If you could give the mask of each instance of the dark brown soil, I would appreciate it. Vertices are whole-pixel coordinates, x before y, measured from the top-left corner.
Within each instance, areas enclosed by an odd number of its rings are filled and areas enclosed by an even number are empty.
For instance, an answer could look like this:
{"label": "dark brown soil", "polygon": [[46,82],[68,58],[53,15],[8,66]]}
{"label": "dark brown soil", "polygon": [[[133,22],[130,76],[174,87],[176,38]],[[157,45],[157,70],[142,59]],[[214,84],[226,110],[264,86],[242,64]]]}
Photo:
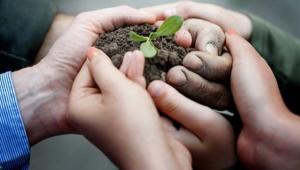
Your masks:
{"label": "dark brown soil", "polygon": [[[157,39],[153,43],[159,50],[156,56],[150,59],[146,59],[144,75],[148,83],[154,80],[165,80],[165,76],[167,71],[172,67],[181,64],[183,59],[189,51],[190,52],[195,50],[191,48],[186,49],[179,46],[174,42],[173,37],[162,37]],[[96,42],[95,46],[105,52],[112,60],[115,66],[119,68],[122,62],[123,57],[125,53],[129,51],[133,51],[139,49],[140,43],[136,42],[129,41],[129,32],[133,31],[141,35],[148,36],[152,32],[156,30],[155,26],[144,24],[146,25],[141,25],[127,26],[108,33],[101,34],[99,38]]]}

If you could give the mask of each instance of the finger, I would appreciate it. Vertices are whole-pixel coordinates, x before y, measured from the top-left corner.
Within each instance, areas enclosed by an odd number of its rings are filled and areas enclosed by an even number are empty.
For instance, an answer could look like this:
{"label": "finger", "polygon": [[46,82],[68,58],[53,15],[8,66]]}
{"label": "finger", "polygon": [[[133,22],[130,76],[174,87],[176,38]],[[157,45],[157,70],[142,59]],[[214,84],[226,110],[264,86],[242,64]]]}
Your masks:
{"label": "finger", "polygon": [[[209,108],[205,106],[196,103],[188,99],[179,93],[169,85],[161,81],[154,81],[148,86],[148,90],[154,101],[158,109],[160,110],[168,116],[181,124],[192,132],[196,134],[200,139],[205,140],[215,139],[215,134],[222,136],[226,134],[220,134],[220,128],[224,128],[224,124],[230,127],[224,118],[213,111]],[[215,128],[206,128],[212,126],[213,123]],[[223,132],[227,134],[225,135],[230,135],[229,132]]]}
{"label": "finger", "polygon": [[150,13],[141,10],[135,9],[125,5],[117,7],[116,7],[99,10],[88,12],[82,13],[78,16],[76,17],[76,21],[80,23],[88,23],[92,25],[93,26],[88,29],[92,29],[92,31],[98,34],[109,31],[113,30],[126,24],[130,25],[137,24],[147,23],[152,24],[156,21],[156,16]]}
{"label": "finger", "polygon": [[[213,55],[220,55],[223,49],[223,45],[225,40],[225,36],[223,30],[218,26],[209,22],[199,19],[189,19],[184,22],[180,32],[175,36],[175,41],[182,44],[184,44],[180,42],[184,40],[186,41],[190,41],[190,35],[192,38],[192,42],[197,50],[206,52]],[[185,32],[189,32],[190,34],[191,35],[184,33]]]}
{"label": "finger", "polygon": [[[269,120],[267,117],[274,113],[282,111],[283,114],[282,108],[286,108],[281,97],[280,92],[277,85],[276,80],[271,70],[265,61],[248,42],[239,36],[234,34],[235,33],[231,33],[226,35],[226,45],[233,57],[233,66],[231,76],[231,89],[233,94],[234,100],[236,104],[242,119],[245,124],[244,120],[245,121],[258,122],[262,120]],[[262,116],[268,116],[265,118]]]}
{"label": "finger", "polygon": [[126,53],[125,53],[122,63],[119,70],[127,76],[128,69],[132,59],[131,55],[132,57],[132,52],[128,52]]}
{"label": "finger", "polygon": [[87,63],[85,62],[78,74],[75,80],[74,79],[73,88],[77,89],[81,88],[85,88],[94,87],[95,85],[94,81],[89,71]]}
{"label": "finger", "polygon": [[199,103],[212,107],[216,109],[226,109],[230,106],[232,99],[231,101],[231,96],[229,90],[226,86],[212,82],[209,81],[203,78],[195,73],[190,71],[184,67],[180,66],[178,66],[171,68],[168,72],[166,77],[166,81],[171,85],[175,87],[175,88],[186,96],[190,98]]}
{"label": "finger", "polygon": [[238,29],[240,35],[246,38],[250,37],[250,33],[248,29],[252,27],[251,22],[248,17],[242,14],[233,11],[227,10],[221,7],[211,4],[205,3],[201,3],[190,1],[182,1],[176,3],[157,6],[146,8],[147,12],[151,12],[151,13],[156,15],[160,19],[164,19],[170,16],[175,15],[179,15],[186,19],[189,18],[197,18],[205,20],[220,26],[224,31],[229,29],[234,28]]}
{"label": "finger", "polygon": [[192,36],[188,31],[182,28],[177,32],[176,31],[175,38],[175,42],[179,45],[185,48],[191,47],[192,45],[192,40],[193,42]]}
{"label": "finger", "polygon": [[138,84],[144,88],[146,87],[146,81],[143,75],[144,71],[145,59],[144,54],[139,51],[134,51],[131,55],[130,57],[132,58],[128,68],[127,77],[131,80]]}
{"label": "finger", "polygon": [[185,146],[190,152],[195,153],[203,152],[205,147],[202,141],[195,135],[189,131],[182,127],[178,130],[174,127],[171,121],[165,118],[161,120],[163,121],[162,122],[164,130],[171,136],[177,140]]}
{"label": "finger", "polygon": [[90,72],[91,72],[92,76],[96,83],[103,93],[107,92],[114,91],[120,87],[122,87],[122,85],[126,79],[126,77],[115,67],[114,66],[108,56],[100,50],[93,47],[90,47],[87,53],[89,63],[88,64]]}
{"label": "finger", "polygon": [[151,13],[155,15],[157,20],[162,20],[166,18],[166,16],[171,16],[171,12],[170,12],[166,14],[165,11],[167,9],[171,9],[175,8],[177,4],[175,3],[169,3],[171,4],[166,4],[155,6],[143,8],[141,10],[145,11],[149,13]]}
{"label": "finger", "polygon": [[182,63],[185,67],[203,77],[209,80],[213,81],[222,82],[226,82],[229,80],[231,72],[232,62],[232,58],[229,53],[225,53],[221,56],[217,56],[208,54],[204,52],[197,51],[189,53],[185,58],[184,58]]}

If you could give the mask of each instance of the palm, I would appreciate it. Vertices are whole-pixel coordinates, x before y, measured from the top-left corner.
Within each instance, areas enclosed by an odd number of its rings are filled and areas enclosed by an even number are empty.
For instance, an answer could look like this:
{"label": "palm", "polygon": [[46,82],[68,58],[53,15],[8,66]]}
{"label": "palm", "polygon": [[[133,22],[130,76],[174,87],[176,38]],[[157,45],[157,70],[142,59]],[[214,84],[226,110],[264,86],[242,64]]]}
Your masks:
{"label": "palm", "polygon": [[75,78],[85,59],[86,50],[93,45],[100,33],[114,29],[114,28],[123,24],[137,24],[153,22],[155,18],[153,16],[143,13],[136,15],[140,11],[129,7],[123,6],[114,8],[89,12],[81,14],[76,18],[70,27],[56,42],[50,50],[46,57],[37,65],[38,72],[43,74],[43,81],[47,82],[52,93],[53,98],[49,104],[42,109],[47,111],[48,116],[41,115],[37,115],[42,123],[47,124],[48,133],[45,137],[65,133],[74,132],[68,121],[67,114],[68,111],[67,106],[72,85]]}

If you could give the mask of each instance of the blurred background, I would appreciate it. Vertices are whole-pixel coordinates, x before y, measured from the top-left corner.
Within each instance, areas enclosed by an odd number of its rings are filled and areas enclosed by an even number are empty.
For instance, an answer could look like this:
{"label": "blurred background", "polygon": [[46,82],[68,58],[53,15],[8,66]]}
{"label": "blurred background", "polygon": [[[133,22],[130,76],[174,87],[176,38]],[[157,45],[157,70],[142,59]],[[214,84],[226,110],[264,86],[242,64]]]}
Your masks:
{"label": "blurred background", "polygon": [[[30,166],[31,170],[96,170],[94,169],[103,170],[113,170],[117,169],[102,153],[91,144],[86,141],[83,137],[76,135],[67,135],[52,138],[44,141],[36,145],[32,148],[32,152]],[[296,0],[218,0],[195,0],[198,2],[205,2],[217,4],[228,8],[240,11],[247,11],[255,14],[269,21],[275,25],[297,37],[300,37],[300,24],[299,20],[300,14],[299,5],[300,7],[300,1]],[[137,8],[161,4],[165,3],[176,2],[175,0],[95,0],[54,0],[60,11],[68,14],[75,15],[81,12],[126,4]]]}

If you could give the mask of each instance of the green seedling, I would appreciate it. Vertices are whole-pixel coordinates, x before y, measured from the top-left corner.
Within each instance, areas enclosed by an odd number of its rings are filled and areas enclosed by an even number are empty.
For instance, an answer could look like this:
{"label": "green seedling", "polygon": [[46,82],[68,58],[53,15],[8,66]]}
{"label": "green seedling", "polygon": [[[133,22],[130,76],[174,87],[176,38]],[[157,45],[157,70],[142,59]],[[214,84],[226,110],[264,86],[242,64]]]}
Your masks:
{"label": "green seedling", "polygon": [[170,16],[172,17],[168,17],[162,24],[155,32],[150,33],[148,37],[137,34],[136,32],[130,31],[129,35],[129,39],[134,42],[141,42],[140,49],[146,58],[150,58],[154,57],[157,53],[158,50],[154,45],[152,41],[160,37],[165,36],[170,36],[176,33],[181,27],[183,23],[183,18],[179,16]]}

